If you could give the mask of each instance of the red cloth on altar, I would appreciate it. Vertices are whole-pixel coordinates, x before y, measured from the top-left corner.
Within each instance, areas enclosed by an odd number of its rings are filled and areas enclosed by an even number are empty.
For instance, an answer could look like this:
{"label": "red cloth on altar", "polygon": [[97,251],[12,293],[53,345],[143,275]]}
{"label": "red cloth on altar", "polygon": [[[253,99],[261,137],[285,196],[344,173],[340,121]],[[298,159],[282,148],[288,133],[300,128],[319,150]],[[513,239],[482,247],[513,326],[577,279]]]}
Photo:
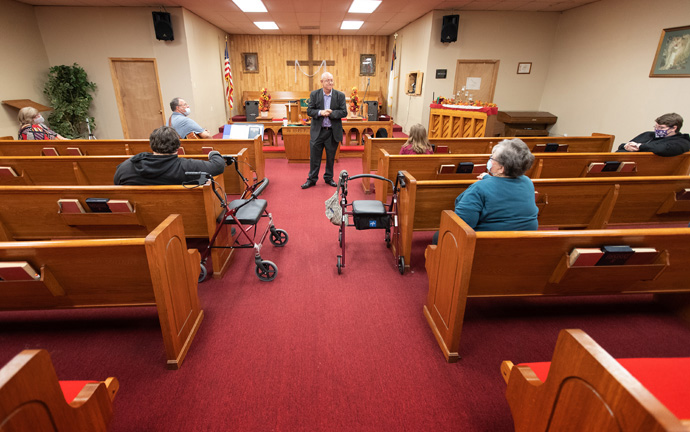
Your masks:
{"label": "red cloth on altar", "polygon": [[477,112],[482,112],[488,115],[497,115],[498,109],[497,107],[478,107],[478,109],[474,109],[462,108],[459,105],[457,108],[446,106],[439,104],[432,103],[429,108],[436,109],[446,109],[466,111]]}

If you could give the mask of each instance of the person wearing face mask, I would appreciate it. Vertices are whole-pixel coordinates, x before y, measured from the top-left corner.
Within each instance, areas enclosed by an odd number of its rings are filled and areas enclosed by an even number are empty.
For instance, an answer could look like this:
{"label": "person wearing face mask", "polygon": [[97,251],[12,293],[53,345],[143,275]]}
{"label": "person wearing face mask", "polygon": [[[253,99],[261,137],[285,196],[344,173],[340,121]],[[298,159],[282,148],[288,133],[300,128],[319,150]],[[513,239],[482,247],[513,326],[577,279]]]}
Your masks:
{"label": "person wearing face mask", "polygon": [[679,132],[683,124],[683,118],[679,115],[675,113],[669,113],[658,117],[655,121],[654,131],[645,132],[637,136],[630,141],[619,146],[617,152],[652,152],[657,155],[667,157],[676,156],[684,153],[690,151],[690,136]]}
{"label": "person wearing face mask", "polygon": [[[520,139],[502,140],[493,148],[491,156],[487,164],[487,172],[477,176],[480,180],[472,184],[455,199],[455,213],[476,231],[521,231],[538,230],[538,209],[535,203],[535,190],[531,179],[523,175],[534,163],[534,156],[526,144]],[[433,236],[433,245],[438,243],[438,231]]]}
{"label": "person wearing face mask", "polygon": [[43,124],[44,120],[42,116],[36,108],[30,107],[24,107],[19,111],[18,120],[20,127],[18,134],[18,140],[66,140],[66,139]]}
{"label": "person wearing face mask", "polygon": [[189,138],[193,139],[198,138],[206,139],[211,137],[210,133],[199,125],[193,120],[188,117],[191,112],[189,104],[184,100],[182,98],[176,97],[170,103],[172,114],[169,119],[167,125],[174,128],[175,130],[181,138]]}

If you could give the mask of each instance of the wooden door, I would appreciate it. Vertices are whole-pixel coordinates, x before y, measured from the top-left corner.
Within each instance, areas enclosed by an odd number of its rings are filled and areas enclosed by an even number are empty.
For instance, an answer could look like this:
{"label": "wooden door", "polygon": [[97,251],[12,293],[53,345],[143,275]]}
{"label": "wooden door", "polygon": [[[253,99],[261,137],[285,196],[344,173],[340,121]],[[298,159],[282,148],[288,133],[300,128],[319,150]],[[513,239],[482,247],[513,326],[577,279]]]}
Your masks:
{"label": "wooden door", "polygon": [[[459,94],[464,86],[467,91],[474,101],[493,102],[494,93],[500,60],[457,60],[454,88],[454,96]],[[461,93],[462,100],[467,101],[467,98]],[[479,89],[472,89],[474,87]]]}
{"label": "wooden door", "polygon": [[123,131],[125,139],[148,138],[152,131],[166,123],[158,76],[156,59],[134,58],[110,58],[111,74],[115,91]]}

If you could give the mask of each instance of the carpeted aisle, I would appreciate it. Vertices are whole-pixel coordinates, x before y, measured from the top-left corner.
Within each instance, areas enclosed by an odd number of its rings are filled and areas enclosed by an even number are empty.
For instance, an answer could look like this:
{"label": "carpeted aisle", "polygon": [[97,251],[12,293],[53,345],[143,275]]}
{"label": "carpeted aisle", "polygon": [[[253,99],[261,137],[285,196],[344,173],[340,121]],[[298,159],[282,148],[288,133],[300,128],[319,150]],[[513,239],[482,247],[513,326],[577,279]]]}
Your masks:
{"label": "carpeted aisle", "polygon": [[[221,280],[209,280],[198,286],[205,318],[180,371],[167,371],[158,323],[154,308],[141,308],[43,312],[0,313],[0,363],[4,364],[21,349],[42,347],[50,351],[61,379],[117,377],[120,381],[111,431],[385,431],[389,430],[482,431],[511,431],[512,419],[503,394],[505,385],[499,371],[500,361],[548,361],[560,328],[582,328],[616,356],[690,356],[690,332],[687,325],[655,304],[649,296],[537,299],[470,299],[461,345],[462,361],[447,365],[421,312],[428,289],[423,253],[432,233],[415,233],[412,270],[401,277],[385,244],[382,230],[357,231],[350,227],[346,233],[347,261],[342,275],[337,275],[338,229],[326,219],[324,201],[336,191],[319,180],[317,186],[301,191],[308,169],[306,164],[289,164],[284,160],[270,159],[265,162],[270,185],[262,197],[267,199],[277,227],[287,230],[290,239],[284,248],[275,248],[267,240],[260,253],[279,267],[275,282],[260,282],[255,275],[252,250],[239,250],[228,274]],[[352,175],[362,172],[359,159],[341,159],[336,165],[336,174],[346,168]],[[349,200],[366,199],[357,180],[350,182]]]}

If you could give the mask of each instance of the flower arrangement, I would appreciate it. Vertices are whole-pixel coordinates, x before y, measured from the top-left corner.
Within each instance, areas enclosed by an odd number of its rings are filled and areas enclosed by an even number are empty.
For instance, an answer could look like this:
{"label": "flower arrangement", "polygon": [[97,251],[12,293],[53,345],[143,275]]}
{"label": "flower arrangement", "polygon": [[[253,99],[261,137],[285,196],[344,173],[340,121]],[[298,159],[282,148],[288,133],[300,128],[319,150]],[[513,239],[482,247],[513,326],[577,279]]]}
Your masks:
{"label": "flower arrangement", "polygon": [[480,107],[497,107],[496,103],[484,102],[480,100],[472,101],[465,101],[452,99],[448,99],[441,96],[437,98],[437,104],[455,105],[475,106]]}
{"label": "flower arrangement", "polygon": [[268,92],[266,88],[262,88],[261,93],[259,97],[259,110],[262,111],[268,111],[270,107],[271,102],[271,96]]}
{"label": "flower arrangement", "polygon": [[351,112],[357,112],[359,109],[360,103],[360,99],[358,95],[358,91],[356,87],[353,87],[351,90],[349,107]]}

